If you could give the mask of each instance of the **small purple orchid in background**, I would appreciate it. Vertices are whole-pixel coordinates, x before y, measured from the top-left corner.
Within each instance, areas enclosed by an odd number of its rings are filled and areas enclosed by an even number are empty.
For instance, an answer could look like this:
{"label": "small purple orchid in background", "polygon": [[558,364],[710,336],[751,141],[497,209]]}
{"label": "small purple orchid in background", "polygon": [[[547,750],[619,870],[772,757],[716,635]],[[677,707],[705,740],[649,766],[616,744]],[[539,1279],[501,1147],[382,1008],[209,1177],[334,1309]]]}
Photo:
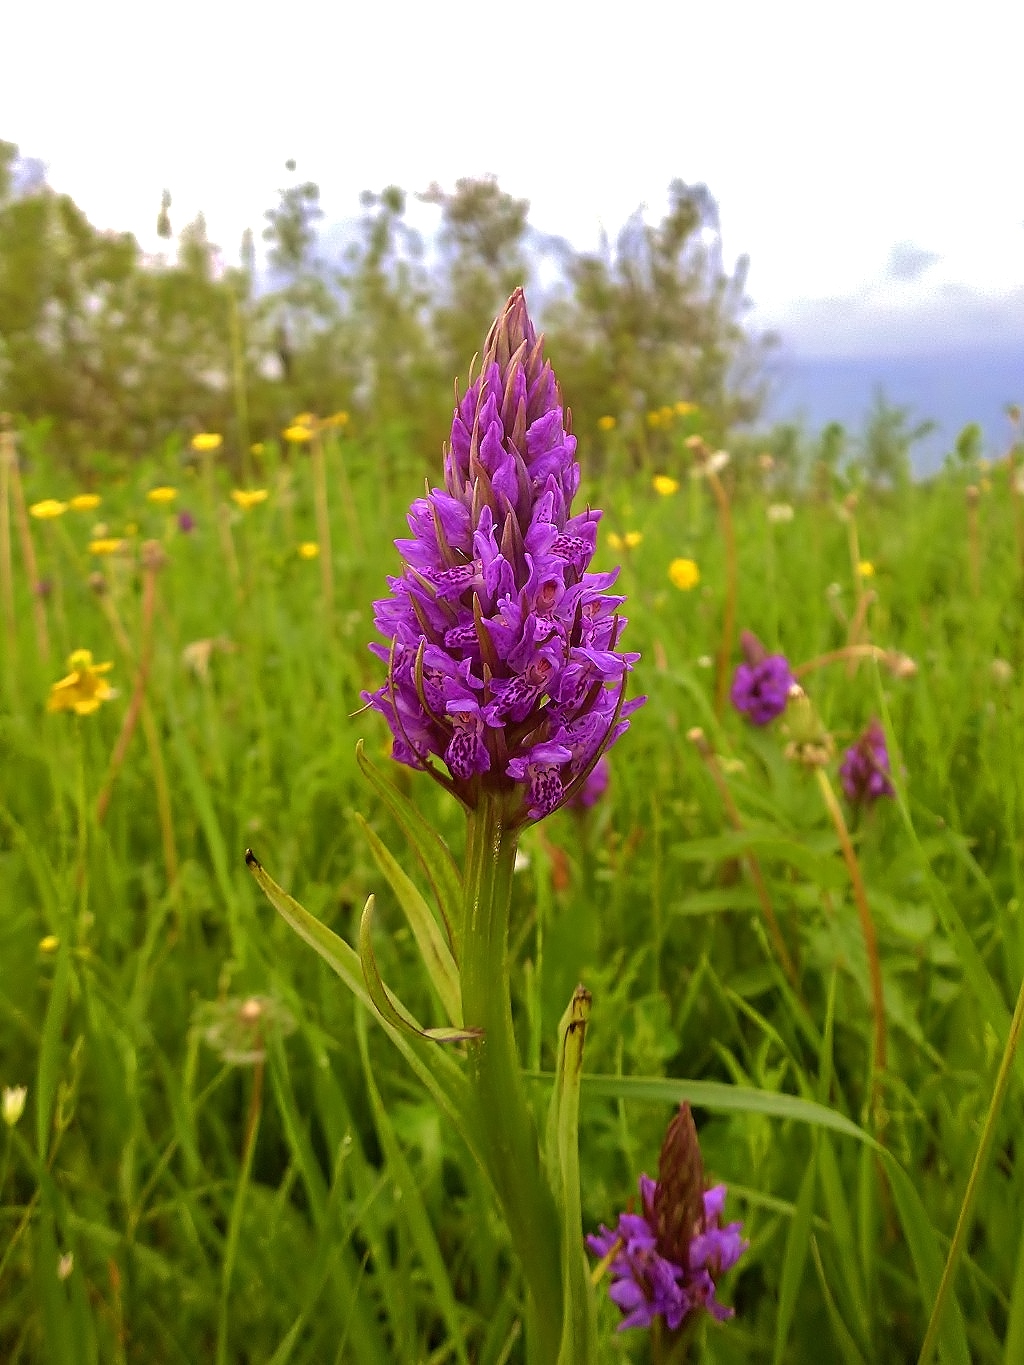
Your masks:
{"label": "small purple orchid in background", "polygon": [[720,1321],[733,1317],[734,1310],[721,1304],[716,1297],[716,1280],[735,1264],[750,1243],[743,1239],[741,1222],[719,1225],[726,1197],[725,1184],[706,1189],[698,1138],[689,1105],[684,1103],[669,1125],[659,1159],[659,1180],[641,1174],[639,1185],[642,1213],[622,1213],[614,1230],[602,1225],[599,1233],[586,1238],[590,1251],[607,1261],[612,1279],[608,1295],[624,1314],[618,1329],[649,1326],[661,1315],[670,1331],[678,1330],[703,1309]]}
{"label": "small purple orchid in background", "polygon": [[754,724],[760,726],[766,725],[785,711],[790,690],[795,680],[787,659],[781,654],[769,655],[760,640],[752,632],[744,631],[740,640],[745,662],[737,666],[731,690],[731,698],[734,706]]}
{"label": "small purple orchid in background", "polygon": [[578,811],[585,811],[597,804],[607,791],[610,779],[610,766],[607,756],[602,754],[589,774],[575,793],[566,803],[567,808]]}
{"label": "small purple orchid in background", "polygon": [[842,788],[848,799],[853,805],[872,805],[878,798],[895,796],[891,779],[891,771],[884,730],[877,718],[872,718],[856,742],[846,750],[839,771]]}
{"label": "small purple orchid in background", "polygon": [[[370,646],[389,665],[386,684],[363,698],[385,717],[393,733],[393,758],[431,773],[472,811],[485,791],[502,795],[514,824],[543,818],[580,790],[603,752],[622,734],[640,699],[623,704],[626,678],[638,656],[618,651],[624,620],[617,612],[624,598],[606,595],[617,574],[586,572],[595,550],[599,511],[569,515],[581,476],[558,385],[527,312],[522,290],[514,292],[486,340],[481,372],[458,403],[444,460],[444,487],[413,503],[408,518],[413,537],[395,542],[404,562],[401,576],[388,579],[391,595],[375,603],[375,625],[391,644]],[[434,758],[444,761],[449,777],[433,766]]]}

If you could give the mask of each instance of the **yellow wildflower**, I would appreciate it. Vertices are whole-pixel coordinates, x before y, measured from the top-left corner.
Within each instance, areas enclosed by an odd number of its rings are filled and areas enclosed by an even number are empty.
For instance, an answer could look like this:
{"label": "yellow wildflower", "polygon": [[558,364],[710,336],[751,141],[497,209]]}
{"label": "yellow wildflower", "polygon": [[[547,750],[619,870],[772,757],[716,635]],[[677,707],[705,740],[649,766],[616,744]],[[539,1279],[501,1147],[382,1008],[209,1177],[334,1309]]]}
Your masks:
{"label": "yellow wildflower", "polygon": [[269,495],[266,489],[247,490],[235,489],[231,492],[232,499],[241,510],[246,511],[266,501]]}
{"label": "yellow wildflower", "polygon": [[90,541],[88,548],[90,554],[97,556],[105,556],[112,555],[121,550],[125,543],[122,539],[114,537],[101,537]]}
{"label": "yellow wildflower", "polygon": [[318,419],[315,414],[308,412],[304,412],[297,415],[293,420],[293,425],[309,427],[310,428],[315,427],[318,423]]}
{"label": "yellow wildflower", "polygon": [[67,509],[68,504],[54,499],[46,499],[30,505],[29,510],[30,515],[37,519],[42,520],[54,519],[64,514]]}
{"label": "yellow wildflower", "polygon": [[315,433],[311,426],[296,422],[284,430],[283,435],[286,440],[295,444],[303,444],[311,441]]}
{"label": "yellow wildflower", "polygon": [[622,535],[615,532],[609,532],[605,538],[608,545],[612,550],[619,552],[625,550],[636,548],[643,540],[643,534],[638,531],[630,531]]}
{"label": "yellow wildflower", "polygon": [[698,405],[692,402],[684,401],[677,401],[674,406],[674,411],[677,416],[684,417],[691,415],[698,410]]}
{"label": "yellow wildflower", "polygon": [[669,426],[675,414],[675,409],[669,405],[663,405],[660,410],[660,414],[662,425]]}
{"label": "yellow wildflower", "polygon": [[669,566],[669,576],[673,584],[681,591],[689,591],[699,584],[701,575],[699,568],[695,561],[689,558],[675,558]]}
{"label": "yellow wildflower", "polygon": [[50,955],[56,952],[60,945],[60,939],[55,934],[48,934],[41,939],[39,943],[39,949],[43,954]]}
{"label": "yellow wildflower", "polygon": [[265,446],[263,442],[256,442],[251,444],[250,449],[251,454],[255,456],[262,456],[265,452]]}
{"label": "yellow wildflower", "polygon": [[646,421],[649,427],[656,429],[662,425],[662,416],[660,411],[651,411],[647,413]]}
{"label": "yellow wildflower", "polygon": [[341,429],[347,426],[350,419],[347,411],[342,410],[333,414],[324,420],[323,425],[331,428]]}
{"label": "yellow wildflower", "polygon": [[989,493],[992,488],[992,481],[987,477],[982,477],[979,482],[980,491],[985,494]]}
{"label": "yellow wildflower", "polygon": [[215,433],[200,433],[191,438],[191,449],[198,453],[213,453],[220,449],[223,443],[222,435]]}
{"label": "yellow wildflower", "polygon": [[665,497],[671,496],[677,492],[680,486],[678,481],[670,476],[660,474],[653,477],[653,486],[655,490],[660,496]]}
{"label": "yellow wildflower", "polygon": [[69,508],[76,511],[88,511],[93,510],[99,506],[102,500],[100,495],[92,493],[84,493],[72,497],[67,504]]}
{"label": "yellow wildflower", "polygon": [[615,429],[617,422],[615,417],[611,415],[604,415],[599,418],[597,422],[598,429],[603,432],[609,432]]}
{"label": "yellow wildflower", "polygon": [[101,703],[115,696],[114,690],[102,675],[110,671],[114,665],[110,662],[95,664],[90,650],[80,649],[73,652],[68,660],[69,674],[51,687],[46,709],[52,712],[70,710],[81,716],[91,714],[100,708]]}
{"label": "yellow wildflower", "polygon": [[167,486],[159,486],[149,490],[146,495],[147,499],[151,502],[159,505],[168,504],[172,502],[176,499],[178,491],[175,487]]}
{"label": "yellow wildflower", "polygon": [[872,562],[868,560],[860,560],[857,566],[857,573],[862,578],[872,578],[875,574],[875,568]]}
{"label": "yellow wildflower", "polygon": [[298,547],[298,553],[300,557],[307,560],[311,560],[317,558],[320,552],[320,548],[318,542],[303,542]]}

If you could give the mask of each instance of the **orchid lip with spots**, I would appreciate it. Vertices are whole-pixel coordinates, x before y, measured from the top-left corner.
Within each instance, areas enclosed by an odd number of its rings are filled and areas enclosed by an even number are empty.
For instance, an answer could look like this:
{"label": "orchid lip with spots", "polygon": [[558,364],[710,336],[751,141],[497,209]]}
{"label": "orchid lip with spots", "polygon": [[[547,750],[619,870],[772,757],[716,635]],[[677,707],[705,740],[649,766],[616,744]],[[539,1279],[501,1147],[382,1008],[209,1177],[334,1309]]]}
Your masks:
{"label": "orchid lip with spots", "polygon": [[516,290],[493,325],[486,342],[481,370],[457,404],[444,461],[444,485],[413,503],[408,517],[412,537],[395,542],[404,562],[401,574],[388,580],[391,594],[375,603],[375,626],[391,643],[370,646],[388,666],[387,682],[364,699],[385,717],[393,733],[395,759],[429,772],[472,810],[485,790],[505,795],[510,819],[522,823],[544,817],[574,795],[643,699],[625,700],[626,678],[639,656],[620,651],[622,598],[608,594],[617,573],[590,573],[601,512],[588,508],[573,517],[570,507],[581,482],[575,443],[555,376],[527,312],[523,291]]}

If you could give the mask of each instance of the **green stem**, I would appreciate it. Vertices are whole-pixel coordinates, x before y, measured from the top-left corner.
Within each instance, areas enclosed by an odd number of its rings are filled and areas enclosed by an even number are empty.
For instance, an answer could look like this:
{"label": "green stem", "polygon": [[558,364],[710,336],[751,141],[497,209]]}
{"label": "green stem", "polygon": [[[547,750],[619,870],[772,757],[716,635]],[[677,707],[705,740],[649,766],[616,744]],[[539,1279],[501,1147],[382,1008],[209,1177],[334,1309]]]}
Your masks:
{"label": "green stem", "polygon": [[333,574],[333,556],[331,540],[326,465],[324,449],[319,429],[314,432],[311,448],[311,461],[317,533],[320,550],[320,561],[324,612],[328,638],[332,636],[333,628],[334,581]]}
{"label": "green stem", "polygon": [[952,1292],[956,1274],[968,1236],[982,1177],[993,1141],[1024,1025],[1024,981],[1022,981],[1004,1050],[975,1158],[918,1360],[918,1365],[928,1365],[936,1348],[946,1306]]}
{"label": "green stem", "polygon": [[238,297],[232,288],[229,300],[229,315],[231,339],[233,385],[236,415],[237,435],[241,457],[241,467],[246,486],[251,486],[253,474],[249,425],[242,326]]}
{"label": "green stem", "polygon": [[216,1353],[216,1365],[228,1365],[228,1333],[231,1283],[239,1246],[245,1200],[249,1185],[262,1112],[264,1062],[261,1058],[255,1065],[244,1139],[239,1177],[231,1210],[225,1248],[218,1313]]}
{"label": "green stem", "polygon": [[540,1365],[554,1365],[559,1352],[563,1315],[559,1223],[553,1195],[541,1169],[537,1130],[524,1087],[512,1020],[507,940],[512,878],[518,833],[508,826],[501,795],[486,793],[468,819],[462,978],[463,1010],[466,1024],[484,1029],[482,1039],[470,1045],[470,1073],[484,1155],[526,1284],[528,1337],[532,1358]]}
{"label": "green stem", "polygon": [[730,667],[737,608],[738,576],[735,533],[728,494],[716,471],[708,469],[707,479],[717,505],[720,525],[725,551],[725,595],[720,640],[716,664],[715,714],[721,719],[728,698]]}

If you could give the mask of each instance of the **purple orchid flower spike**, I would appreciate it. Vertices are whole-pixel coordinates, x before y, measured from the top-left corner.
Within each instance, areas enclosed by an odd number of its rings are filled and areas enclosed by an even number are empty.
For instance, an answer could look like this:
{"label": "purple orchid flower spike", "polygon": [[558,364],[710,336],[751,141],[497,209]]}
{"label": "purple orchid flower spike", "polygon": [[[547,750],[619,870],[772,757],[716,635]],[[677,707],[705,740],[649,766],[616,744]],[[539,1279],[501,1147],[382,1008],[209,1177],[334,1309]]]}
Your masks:
{"label": "purple orchid flower spike", "polygon": [[720,1275],[734,1266],[749,1244],[742,1237],[742,1223],[720,1224],[727,1191],[723,1184],[706,1189],[698,1138],[689,1105],[684,1103],[669,1126],[659,1159],[659,1180],[641,1174],[639,1182],[641,1213],[622,1213],[614,1229],[602,1225],[599,1232],[586,1238],[591,1252],[607,1261],[611,1279],[608,1295],[624,1315],[618,1328],[649,1327],[660,1315],[671,1332],[685,1326],[703,1310],[724,1321],[735,1312],[718,1301],[715,1288]]}
{"label": "purple orchid flower spike", "polygon": [[408,517],[412,537],[395,542],[404,562],[401,574],[388,580],[391,595],[375,603],[375,626],[391,643],[370,647],[389,667],[385,685],[363,697],[390,724],[395,759],[429,772],[473,810],[486,790],[503,794],[512,823],[541,819],[576,794],[643,699],[624,702],[626,678],[638,656],[618,649],[625,620],[618,612],[623,598],[607,594],[617,575],[587,572],[596,544],[599,511],[570,512],[581,476],[558,384],[527,312],[523,291],[517,289],[489,331],[480,373],[455,407],[450,442],[444,453],[444,485],[413,503]]}
{"label": "purple orchid flower spike", "polygon": [[754,724],[760,726],[766,725],[785,711],[794,677],[787,659],[781,654],[769,655],[761,642],[752,632],[744,631],[740,641],[745,660],[736,669],[731,690],[732,704]]}
{"label": "purple orchid flower spike", "polygon": [[870,806],[881,797],[894,797],[890,762],[883,728],[877,718],[872,718],[856,742],[845,751],[839,774],[843,790],[852,805]]}

